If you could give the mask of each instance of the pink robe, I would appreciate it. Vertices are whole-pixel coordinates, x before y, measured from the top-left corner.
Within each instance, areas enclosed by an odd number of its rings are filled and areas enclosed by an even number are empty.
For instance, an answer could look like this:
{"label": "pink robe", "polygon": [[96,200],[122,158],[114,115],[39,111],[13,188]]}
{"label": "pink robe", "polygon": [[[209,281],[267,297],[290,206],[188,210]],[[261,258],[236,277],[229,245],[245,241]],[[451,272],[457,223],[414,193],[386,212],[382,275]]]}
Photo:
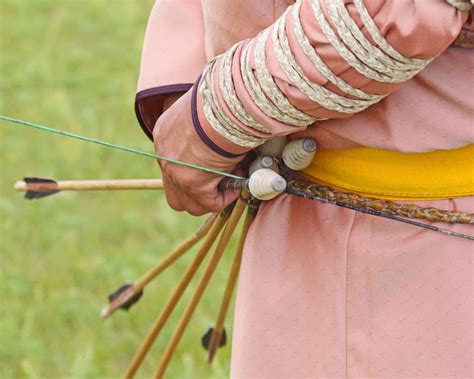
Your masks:
{"label": "pink robe", "polygon": [[[285,195],[262,205],[246,243],[238,290],[232,346],[231,376],[235,378],[335,378],[350,377],[393,378],[474,378],[474,261],[474,243],[321,203]],[[433,56],[446,50],[417,76],[402,86],[362,84],[387,93],[398,90],[379,103],[349,118],[329,113],[331,119],[299,132],[296,136],[313,136],[321,146],[331,149],[365,146],[410,152],[450,149],[474,143],[473,50],[448,47],[467,16],[453,10],[446,16],[420,22],[416,18],[432,5],[440,6],[437,0],[414,3],[407,0],[392,0],[393,7],[383,8],[382,1],[365,1],[385,10],[377,15],[376,21],[388,39],[406,37],[399,47],[406,55],[420,57]],[[146,36],[136,107],[143,128],[148,134],[160,112],[163,95],[189,90],[209,59],[222,52],[241,39],[253,37],[277,18],[292,1],[275,0],[183,0],[158,0],[152,13]],[[474,212],[474,197],[417,203],[421,205]],[[294,103],[317,114],[326,111],[314,107],[282,81],[278,83]],[[338,57],[328,53],[331,66],[348,80],[359,80]],[[288,127],[277,122],[268,121],[273,134],[289,134]],[[446,226],[465,234],[474,234],[472,225]],[[252,102],[248,96],[243,102]],[[219,143],[219,136],[212,136]]]}

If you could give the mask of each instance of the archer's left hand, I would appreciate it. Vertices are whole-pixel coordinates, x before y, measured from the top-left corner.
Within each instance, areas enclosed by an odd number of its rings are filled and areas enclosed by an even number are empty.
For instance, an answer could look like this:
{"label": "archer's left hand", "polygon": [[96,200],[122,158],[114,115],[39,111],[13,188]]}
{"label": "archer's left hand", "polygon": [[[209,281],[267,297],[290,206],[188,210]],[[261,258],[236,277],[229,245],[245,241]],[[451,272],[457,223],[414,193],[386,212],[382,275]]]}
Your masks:
{"label": "archer's left hand", "polygon": [[[197,134],[193,126],[191,112],[191,89],[180,98],[167,110],[160,116],[155,125],[153,132],[154,141],[157,154],[166,157],[193,164],[226,172],[231,172],[235,169],[236,165],[244,157],[230,158],[224,157],[211,150],[201,139]],[[235,191],[219,192],[218,185],[223,178],[222,176],[164,161],[158,161],[162,171],[164,188],[168,204],[176,211],[186,211],[193,215],[198,216],[210,212],[215,212],[223,209],[238,197],[239,193]]]}

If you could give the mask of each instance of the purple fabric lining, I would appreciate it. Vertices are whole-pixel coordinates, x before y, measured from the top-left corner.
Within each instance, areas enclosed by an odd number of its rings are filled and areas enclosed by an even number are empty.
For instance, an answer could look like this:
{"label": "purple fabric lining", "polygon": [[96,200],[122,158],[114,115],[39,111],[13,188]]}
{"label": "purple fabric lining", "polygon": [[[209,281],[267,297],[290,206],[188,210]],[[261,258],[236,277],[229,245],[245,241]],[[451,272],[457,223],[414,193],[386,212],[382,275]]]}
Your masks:
{"label": "purple fabric lining", "polygon": [[229,158],[233,158],[238,157],[244,154],[236,154],[228,152],[220,147],[211,140],[203,130],[199,120],[197,109],[197,89],[201,78],[201,74],[197,80],[194,86],[192,93],[191,105],[192,119],[193,125],[196,132],[204,143],[212,150],[222,156]]}
{"label": "purple fabric lining", "polygon": [[147,127],[144,122],[140,112],[139,105],[140,101],[146,98],[159,95],[164,95],[181,92],[186,92],[192,87],[193,83],[183,83],[181,84],[174,84],[155,87],[143,90],[137,93],[136,95],[134,108],[137,119],[142,129],[149,139],[153,142],[153,136],[151,131]]}

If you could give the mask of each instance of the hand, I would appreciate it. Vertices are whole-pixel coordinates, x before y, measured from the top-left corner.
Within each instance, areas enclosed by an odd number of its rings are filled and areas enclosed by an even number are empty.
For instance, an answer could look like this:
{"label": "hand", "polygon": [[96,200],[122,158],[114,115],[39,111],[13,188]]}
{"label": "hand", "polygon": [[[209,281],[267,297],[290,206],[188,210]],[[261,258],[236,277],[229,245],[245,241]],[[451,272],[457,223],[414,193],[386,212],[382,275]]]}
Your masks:
{"label": "hand", "polygon": [[[154,127],[153,134],[156,151],[158,155],[205,167],[227,172],[231,172],[243,157],[233,158],[225,158],[211,150],[199,137],[193,127],[191,112],[191,89],[180,98],[165,112],[159,118]],[[239,193],[235,191],[220,192],[217,188],[223,177],[218,175],[164,161],[158,161],[162,171],[165,194],[169,205],[176,211],[186,211],[193,215],[198,216],[210,212],[215,212],[224,208],[238,197]]]}

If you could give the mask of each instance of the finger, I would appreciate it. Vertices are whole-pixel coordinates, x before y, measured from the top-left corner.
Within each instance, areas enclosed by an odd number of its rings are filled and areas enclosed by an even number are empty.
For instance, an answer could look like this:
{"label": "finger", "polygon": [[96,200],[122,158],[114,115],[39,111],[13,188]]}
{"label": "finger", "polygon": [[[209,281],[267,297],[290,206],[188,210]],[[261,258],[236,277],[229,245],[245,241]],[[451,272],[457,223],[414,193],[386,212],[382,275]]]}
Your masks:
{"label": "finger", "polygon": [[[177,184],[172,184],[171,186],[173,189],[171,194],[170,192],[170,196],[174,197],[179,204],[179,210],[183,210],[189,213],[194,216],[200,216],[204,214],[209,213],[211,210],[201,205],[202,200],[200,200],[208,194],[204,191],[204,192],[193,191],[193,193],[189,192],[189,191],[179,187]],[[171,180],[169,180],[170,183],[175,183]]]}
{"label": "finger", "polygon": [[222,192],[221,191],[217,191],[216,195],[212,203],[207,204],[207,207],[210,209],[214,212],[224,209],[226,207],[240,196],[240,191],[236,190],[236,191],[227,190]]}
{"label": "finger", "polygon": [[233,191],[227,190],[223,192],[218,191],[216,187],[212,190],[210,190],[205,193],[195,193],[191,195],[191,199],[201,208],[204,209],[208,212],[217,212],[223,209],[228,205],[238,198],[240,191]]}
{"label": "finger", "polygon": [[[167,181],[170,189],[170,191],[168,195],[171,202],[172,200],[174,204],[179,204],[179,210],[187,212],[195,216],[202,215],[209,212],[208,210],[200,206],[198,199],[203,196],[202,191],[197,190],[189,190],[193,188],[172,176],[170,176]],[[164,184],[165,188],[166,188],[165,182]]]}
{"label": "finger", "polygon": [[243,176],[243,171],[242,167],[238,166],[236,166],[231,172],[231,174],[238,176]]}
{"label": "finger", "polygon": [[183,211],[184,209],[181,203],[179,195],[179,191],[178,191],[170,180],[165,176],[164,175],[162,179],[163,181],[163,185],[166,198],[167,202],[171,208],[177,211]]}
{"label": "finger", "polygon": [[212,211],[206,207],[202,206],[199,202],[197,202],[195,198],[190,197],[184,194],[183,193],[180,199],[180,200],[182,208],[189,213],[194,216],[200,216],[210,212]]}
{"label": "finger", "polygon": [[234,201],[240,196],[241,191],[232,191],[228,190],[223,192],[218,192],[218,196],[222,197],[221,198],[221,200],[218,200],[222,203],[223,207],[221,208],[225,208],[226,207]]}

